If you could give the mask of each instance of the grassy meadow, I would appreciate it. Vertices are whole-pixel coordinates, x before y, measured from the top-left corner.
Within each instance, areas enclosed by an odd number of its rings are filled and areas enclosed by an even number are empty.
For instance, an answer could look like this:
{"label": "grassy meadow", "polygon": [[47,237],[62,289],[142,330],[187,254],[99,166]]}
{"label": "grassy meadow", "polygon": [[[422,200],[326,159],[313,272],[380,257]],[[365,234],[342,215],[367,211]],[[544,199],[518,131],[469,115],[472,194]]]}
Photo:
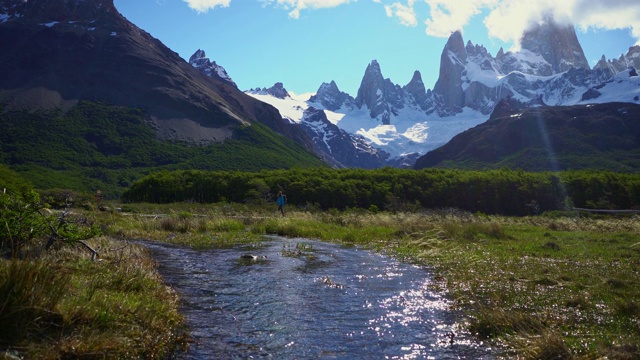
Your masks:
{"label": "grassy meadow", "polygon": [[110,203],[109,208],[122,207],[122,212],[73,209],[88,222],[100,226],[103,235],[85,241],[100,254],[95,262],[91,260],[91,254],[80,245],[64,246],[40,255],[37,260],[0,259],[0,303],[4,304],[0,316],[0,347],[4,353],[35,358],[163,358],[187,343],[184,320],[179,313],[179,296],[164,284],[147,252],[130,240],[145,239],[167,242],[205,249],[262,241],[265,234],[310,238],[366,247],[409,262],[425,265],[433,270],[433,288],[448,294],[465,327],[481,338],[503,349],[499,355],[504,358],[539,359],[640,359],[640,218],[636,215],[614,216],[579,216],[569,213],[524,217],[489,216],[453,210],[413,212],[375,212],[364,210],[337,211],[288,206],[287,216],[282,217],[270,206],[223,203],[215,204],[179,203],[161,205],[140,203],[123,205]]}
{"label": "grassy meadow", "polygon": [[274,234],[290,237],[304,237],[362,246],[408,261],[428,266],[434,270],[434,288],[448,293],[456,310],[462,311],[466,325],[473,333],[506,349],[502,356],[529,359],[589,359],[594,358],[627,359],[640,358],[640,219],[637,215],[617,216],[578,216],[569,212],[551,216],[517,217],[488,216],[448,210],[419,213],[373,213],[363,210],[321,212],[310,209],[291,209],[283,218],[272,207],[225,204],[204,205],[182,203],[163,205],[128,204],[124,213],[99,214],[108,236],[119,239],[147,238],[201,248],[229,246],[242,242],[260,241],[261,235]]}

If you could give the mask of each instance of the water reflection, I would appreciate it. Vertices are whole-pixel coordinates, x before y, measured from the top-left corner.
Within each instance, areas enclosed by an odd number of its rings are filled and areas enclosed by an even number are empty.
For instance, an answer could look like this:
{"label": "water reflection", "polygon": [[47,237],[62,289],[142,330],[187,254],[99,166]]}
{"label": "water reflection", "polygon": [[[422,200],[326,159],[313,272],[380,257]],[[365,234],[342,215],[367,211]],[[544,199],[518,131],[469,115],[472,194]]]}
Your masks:
{"label": "water reflection", "polygon": [[[348,247],[302,239],[288,239],[273,237],[260,246],[199,251],[157,243],[146,243],[160,264],[160,270],[166,280],[182,295],[184,312],[191,328],[194,341],[188,353],[179,356],[186,359],[232,358],[315,359],[424,359],[493,358],[491,350],[457,327],[454,316],[446,311],[448,305],[445,298],[429,290],[430,274],[426,269],[397,261],[390,258],[354,247]],[[248,253],[261,257],[253,261],[240,258]],[[283,251],[301,243],[305,244],[296,251]]]}

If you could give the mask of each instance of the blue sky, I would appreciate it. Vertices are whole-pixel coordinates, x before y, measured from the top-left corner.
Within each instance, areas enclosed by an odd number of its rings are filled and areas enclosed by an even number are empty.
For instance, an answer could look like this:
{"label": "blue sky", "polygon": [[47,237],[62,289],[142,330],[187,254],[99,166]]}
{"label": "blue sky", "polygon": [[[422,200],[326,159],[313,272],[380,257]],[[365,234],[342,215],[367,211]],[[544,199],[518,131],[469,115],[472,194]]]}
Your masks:
{"label": "blue sky", "polygon": [[198,49],[204,50],[209,58],[225,68],[241,90],[257,87],[268,87],[279,81],[290,91],[297,93],[315,92],[322,82],[336,81],[340,89],[355,96],[366,67],[374,59],[378,60],[384,76],[401,86],[409,82],[415,70],[419,70],[427,88],[432,88],[437,80],[441,53],[451,31],[462,28],[464,40],[485,46],[494,56],[501,46],[506,50],[514,47],[527,22],[535,21],[546,11],[554,11],[557,19],[577,24],[577,33],[588,60],[593,64],[604,54],[608,58],[617,58],[640,39],[640,0],[563,0],[564,7],[553,0],[388,0],[114,0],[115,6],[126,18],[158,39],[186,60]]}

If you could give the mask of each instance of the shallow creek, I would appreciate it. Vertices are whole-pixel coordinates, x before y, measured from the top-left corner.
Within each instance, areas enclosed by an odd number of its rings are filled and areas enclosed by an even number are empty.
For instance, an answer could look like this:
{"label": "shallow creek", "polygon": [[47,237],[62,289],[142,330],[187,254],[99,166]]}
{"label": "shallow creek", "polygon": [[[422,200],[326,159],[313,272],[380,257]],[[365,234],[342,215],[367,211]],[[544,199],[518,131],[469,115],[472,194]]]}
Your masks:
{"label": "shallow creek", "polygon": [[[398,261],[392,258],[356,247],[350,247],[304,239],[289,239],[268,236],[261,244],[200,251],[162,243],[144,242],[157,261],[164,280],[181,294],[182,310],[186,317],[193,340],[188,352],[179,355],[179,359],[246,359],[250,358],[301,359],[491,359],[493,352],[487,345],[476,340],[457,326],[455,315],[447,311],[447,298],[430,290],[431,275],[428,269]],[[255,255],[258,259],[241,259],[247,254]]]}

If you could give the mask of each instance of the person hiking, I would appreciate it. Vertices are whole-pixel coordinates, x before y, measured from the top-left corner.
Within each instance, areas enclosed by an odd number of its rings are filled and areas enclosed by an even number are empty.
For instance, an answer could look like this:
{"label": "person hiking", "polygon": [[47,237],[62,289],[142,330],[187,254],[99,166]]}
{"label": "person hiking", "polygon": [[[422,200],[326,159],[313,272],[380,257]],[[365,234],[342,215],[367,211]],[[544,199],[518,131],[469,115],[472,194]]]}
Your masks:
{"label": "person hiking", "polygon": [[278,194],[276,202],[278,211],[280,211],[283,217],[285,215],[284,208],[285,203],[286,205],[287,200],[286,195],[281,191],[279,191]]}

